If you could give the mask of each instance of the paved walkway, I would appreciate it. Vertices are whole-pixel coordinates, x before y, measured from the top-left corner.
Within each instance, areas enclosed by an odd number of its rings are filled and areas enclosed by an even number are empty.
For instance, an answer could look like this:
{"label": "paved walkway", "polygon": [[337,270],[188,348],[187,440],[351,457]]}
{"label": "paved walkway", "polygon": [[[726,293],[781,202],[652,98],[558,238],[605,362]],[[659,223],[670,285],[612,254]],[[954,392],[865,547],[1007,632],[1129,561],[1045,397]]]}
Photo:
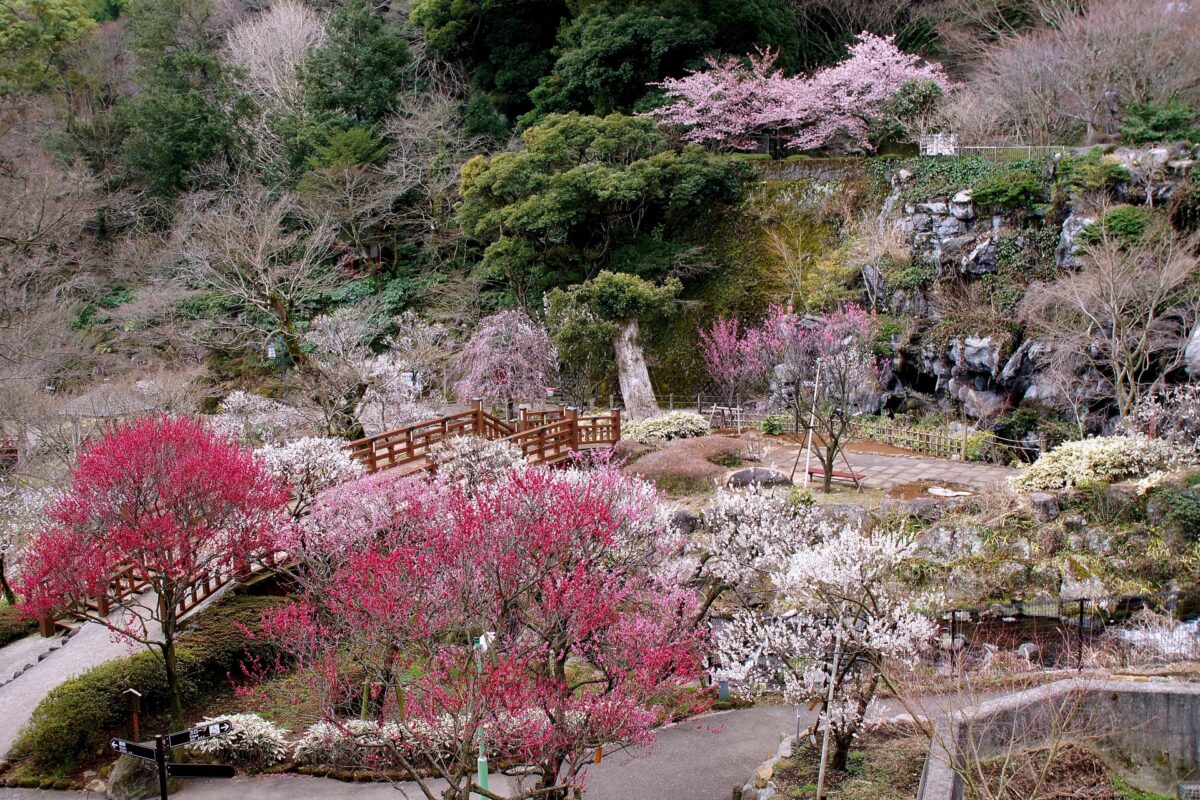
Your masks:
{"label": "paved walkway", "polygon": [[[29,720],[35,708],[50,691],[65,681],[104,663],[140,650],[140,646],[118,638],[108,628],[96,623],[85,623],[63,646],[51,652],[17,677],[0,687],[0,762],[6,758],[21,729]],[[37,649],[37,643],[24,638],[0,650],[0,659],[9,661],[9,648],[14,648],[12,654]],[[152,594],[146,592],[139,601],[148,604],[157,602]],[[0,800],[6,799],[5,790],[0,789]],[[119,609],[114,614],[128,613]],[[155,635],[154,622],[150,634]]]}
{"label": "paved walkway", "polygon": [[[980,489],[1001,482],[1009,476],[1016,474],[1017,470],[991,465],[914,455],[886,454],[851,450],[845,454],[854,471],[868,475],[863,483],[868,488],[888,489],[898,485],[920,482],[942,482]],[[797,454],[802,448],[793,445],[773,447],[764,457],[764,462],[790,475]],[[796,482],[802,482],[805,458],[801,456]],[[839,457],[838,469],[845,470],[845,466]],[[813,464],[820,466],[815,458]]]}
{"label": "paved walkway", "polygon": [[[734,786],[743,784],[761,762],[774,755],[782,739],[797,732],[797,714],[793,706],[761,706],[717,713],[660,729],[654,746],[607,755],[601,765],[587,767],[585,798],[591,800],[728,800]],[[297,775],[272,775],[208,781],[184,781],[176,796],[184,800],[225,800],[236,797],[270,800],[413,800],[425,797],[414,784],[357,784]],[[80,793],[0,788],[0,800],[47,800],[85,797]],[[872,708],[872,717],[885,718],[901,713],[897,703],[885,700]],[[802,707],[798,724],[805,729],[814,721],[814,713]],[[493,781],[492,788],[502,788],[502,778]]]}

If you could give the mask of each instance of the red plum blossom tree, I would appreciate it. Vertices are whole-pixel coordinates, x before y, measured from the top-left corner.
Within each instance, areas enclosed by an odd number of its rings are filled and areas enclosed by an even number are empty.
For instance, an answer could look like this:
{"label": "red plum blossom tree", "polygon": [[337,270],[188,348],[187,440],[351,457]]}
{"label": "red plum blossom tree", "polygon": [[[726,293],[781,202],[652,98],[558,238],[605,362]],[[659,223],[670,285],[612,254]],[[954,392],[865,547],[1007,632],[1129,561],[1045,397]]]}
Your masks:
{"label": "red plum blossom tree", "polygon": [[[68,614],[103,625],[159,655],[164,665],[174,718],[181,723],[183,713],[176,657],[176,637],[179,631],[178,603],[197,575],[243,570],[268,547],[289,494],[252,452],[209,430],[204,424],[192,418],[157,416],[114,426],[82,452],[71,474],[71,485],[50,509],[48,525],[37,533],[27,552],[18,586],[26,610],[34,614]],[[147,582],[150,591],[132,599],[124,613],[117,611],[105,616],[82,601],[107,595],[113,576],[128,569]]]}
{"label": "red plum blossom tree", "polygon": [[709,329],[698,329],[701,351],[709,377],[718,385],[728,405],[732,405],[739,394],[745,394],[759,387],[769,374],[774,364],[773,357],[778,349],[771,326],[744,326],[736,319],[722,318],[715,320]]}

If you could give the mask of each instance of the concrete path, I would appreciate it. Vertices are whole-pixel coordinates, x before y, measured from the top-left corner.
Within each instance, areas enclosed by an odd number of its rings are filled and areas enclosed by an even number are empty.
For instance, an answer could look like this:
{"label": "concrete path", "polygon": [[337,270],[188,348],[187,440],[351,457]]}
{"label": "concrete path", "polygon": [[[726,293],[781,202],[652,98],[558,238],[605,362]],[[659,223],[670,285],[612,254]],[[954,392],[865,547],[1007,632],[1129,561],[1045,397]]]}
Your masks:
{"label": "concrete path", "polygon": [[[950,483],[980,489],[996,484],[1017,473],[1017,470],[991,465],[914,455],[899,455],[852,451],[845,453],[855,472],[867,474],[864,484],[867,488],[888,489],[898,485],[926,481]],[[764,457],[764,462],[786,473],[790,473],[800,448],[793,446],[772,448]],[[803,477],[804,459],[802,455],[796,481],[801,482]],[[839,469],[845,470],[844,463],[839,463]]]}
{"label": "concrete path", "polygon": [[[760,763],[774,755],[782,739],[797,732],[797,715],[793,706],[761,706],[717,713],[660,729],[653,746],[606,755],[601,765],[589,766],[585,778],[586,800],[728,800],[734,785],[742,785]],[[425,796],[412,784],[355,784],[296,775],[281,775],[184,782],[176,796],[184,800],[224,800],[237,797],[271,800],[416,800]],[[0,800],[45,800],[84,797],[81,793],[9,789],[0,789]],[[901,710],[895,703],[885,701],[872,708],[872,718],[892,717]],[[801,708],[800,727],[805,729],[813,723],[814,713]],[[491,784],[494,788],[502,786],[502,777]]]}
{"label": "concrete path", "polygon": [[[65,681],[104,663],[140,650],[140,646],[118,637],[107,628],[97,623],[85,623],[62,647],[51,652],[17,677],[0,687],[0,762],[6,758],[21,729],[28,721],[37,705],[53,689]],[[31,647],[28,640],[22,639],[0,650],[2,654],[10,647],[25,649]],[[151,593],[144,593],[138,602],[146,605],[158,602]],[[156,635],[156,626],[151,622],[151,636]],[[5,799],[4,790],[0,790],[0,800]],[[119,609],[112,614],[129,613]],[[10,656],[5,655],[0,658],[7,662]]]}

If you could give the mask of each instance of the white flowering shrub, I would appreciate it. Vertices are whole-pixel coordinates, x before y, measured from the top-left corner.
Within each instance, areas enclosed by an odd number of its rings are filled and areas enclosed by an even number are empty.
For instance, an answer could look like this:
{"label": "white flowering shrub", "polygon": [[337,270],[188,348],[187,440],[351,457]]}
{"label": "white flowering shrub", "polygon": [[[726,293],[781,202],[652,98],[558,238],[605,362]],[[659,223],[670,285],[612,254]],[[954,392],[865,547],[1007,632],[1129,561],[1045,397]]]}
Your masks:
{"label": "white flowering shrub", "polygon": [[1026,491],[1054,490],[1094,481],[1109,482],[1140,477],[1186,462],[1188,457],[1180,448],[1166,441],[1137,435],[1094,438],[1064,443],[1046,453],[1021,473],[1009,479],[1014,488]]}
{"label": "white flowering shrub", "polygon": [[260,448],[255,452],[272,474],[292,488],[293,498],[293,514],[297,518],[305,512],[317,494],[330,487],[359,478],[365,473],[362,465],[350,457],[342,441],[328,438],[306,437],[280,445],[268,445]]}
{"label": "white flowering shrub", "polygon": [[366,435],[373,436],[388,431],[438,417],[438,411],[422,396],[424,388],[418,379],[419,373],[415,365],[400,357],[389,353],[373,358],[364,364],[367,387],[357,409],[357,415]]}
{"label": "white flowering shrub", "polygon": [[675,411],[645,420],[625,423],[622,428],[622,438],[646,444],[678,439],[704,436],[710,434],[710,425],[704,417],[693,412]]}
{"label": "white flowering shrub", "polygon": [[278,726],[256,714],[244,713],[205,718],[199,724],[203,726],[224,720],[231,723],[232,729],[229,733],[198,742],[189,747],[192,751],[240,768],[259,769],[271,766],[285,760],[288,754],[287,730]]}
{"label": "white flowering shrub", "polygon": [[457,743],[455,727],[450,720],[432,726],[419,720],[411,720],[403,724],[391,722],[383,723],[372,720],[348,720],[336,722],[318,722],[309,728],[295,746],[294,755],[297,762],[305,765],[357,769],[399,769],[402,765],[400,754],[407,758],[424,753],[450,753]]}
{"label": "white flowering shrub", "polygon": [[471,487],[485,482],[489,482],[509,473],[513,469],[526,463],[523,453],[512,443],[501,440],[489,440],[482,437],[466,435],[448,438],[434,444],[430,449],[429,458],[435,465],[440,479],[457,483],[465,487]]}

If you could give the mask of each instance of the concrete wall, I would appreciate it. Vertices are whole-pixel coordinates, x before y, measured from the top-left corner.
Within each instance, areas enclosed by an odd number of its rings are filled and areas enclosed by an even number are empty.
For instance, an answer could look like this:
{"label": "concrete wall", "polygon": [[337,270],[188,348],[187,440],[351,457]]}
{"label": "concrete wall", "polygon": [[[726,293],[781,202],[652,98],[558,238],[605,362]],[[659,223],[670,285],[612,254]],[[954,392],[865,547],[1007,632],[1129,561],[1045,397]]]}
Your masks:
{"label": "concrete wall", "polygon": [[963,784],[951,765],[966,760],[961,754],[972,753],[984,759],[1004,754],[1018,741],[1024,746],[1037,746],[1068,712],[1075,716],[1077,727],[1096,739],[1084,743],[1100,752],[1110,765],[1139,788],[1173,796],[1178,781],[1200,779],[1200,685],[1121,681],[1067,680],[992,700],[938,721],[927,759],[919,796],[920,800],[962,800]]}

